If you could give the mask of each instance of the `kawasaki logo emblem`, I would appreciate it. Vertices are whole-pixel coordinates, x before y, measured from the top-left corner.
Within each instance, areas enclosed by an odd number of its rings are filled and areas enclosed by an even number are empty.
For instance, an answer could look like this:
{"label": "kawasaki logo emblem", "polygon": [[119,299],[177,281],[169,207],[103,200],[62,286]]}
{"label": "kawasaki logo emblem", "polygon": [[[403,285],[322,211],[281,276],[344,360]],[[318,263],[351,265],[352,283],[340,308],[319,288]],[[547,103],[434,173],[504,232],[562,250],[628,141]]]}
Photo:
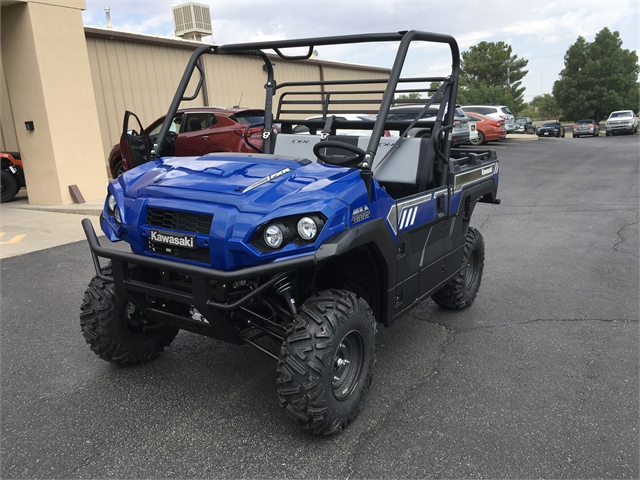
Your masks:
{"label": "kawasaki logo emblem", "polygon": [[161,233],[156,230],[151,230],[150,235],[150,239],[154,242],[175,246],[187,248],[195,248],[195,237],[187,235],[167,234]]}

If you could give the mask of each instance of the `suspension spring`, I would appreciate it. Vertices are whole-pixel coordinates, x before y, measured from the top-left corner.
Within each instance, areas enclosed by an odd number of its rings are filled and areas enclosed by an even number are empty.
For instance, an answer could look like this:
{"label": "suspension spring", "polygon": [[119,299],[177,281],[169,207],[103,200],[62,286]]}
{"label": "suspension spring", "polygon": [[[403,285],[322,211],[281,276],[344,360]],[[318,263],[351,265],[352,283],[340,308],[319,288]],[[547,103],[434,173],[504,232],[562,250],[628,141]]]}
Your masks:
{"label": "suspension spring", "polygon": [[282,295],[286,302],[290,311],[292,316],[294,316],[297,314],[297,310],[294,297],[293,299],[291,283],[289,282],[288,277],[284,277],[275,284],[274,285],[275,290],[277,294]]}

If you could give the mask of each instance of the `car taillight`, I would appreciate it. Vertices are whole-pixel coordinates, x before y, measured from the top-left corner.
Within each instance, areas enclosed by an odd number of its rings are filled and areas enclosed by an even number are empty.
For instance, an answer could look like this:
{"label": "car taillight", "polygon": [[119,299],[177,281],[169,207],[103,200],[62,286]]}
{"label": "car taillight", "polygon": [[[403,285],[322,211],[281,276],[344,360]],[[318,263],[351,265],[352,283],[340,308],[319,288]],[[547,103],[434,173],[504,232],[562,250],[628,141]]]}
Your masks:
{"label": "car taillight", "polygon": [[577,130],[579,128],[577,127],[579,126],[575,125],[573,126],[574,130]]}
{"label": "car taillight", "polygon": [[[256,128],[252,128],[248,130],[247,135],[248,140],[255,146],[262,149],[262,134],[263,128],[258,127]],[[243,137],[245,129],[237,129],[233,132],[241,137]]]}
{"label": "car taillight", "polygon": [[590,123],[589,128],[594,128],[594,126],[595,125],[591,124]]}

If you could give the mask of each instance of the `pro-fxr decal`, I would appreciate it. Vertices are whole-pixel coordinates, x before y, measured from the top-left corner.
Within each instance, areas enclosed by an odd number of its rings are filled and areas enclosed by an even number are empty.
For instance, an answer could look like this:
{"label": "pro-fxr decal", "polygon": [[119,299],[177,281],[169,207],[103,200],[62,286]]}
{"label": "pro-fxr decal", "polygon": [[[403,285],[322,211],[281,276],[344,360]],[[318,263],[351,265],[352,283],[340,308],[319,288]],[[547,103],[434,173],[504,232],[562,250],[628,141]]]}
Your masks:
{"label": "pro-fxr decal", "polygon": [[497,173],[498,169],[498,164],[494,162],[494,164],[455,175],[454,184],[454,191],[458,191],[462,189],[463,186],[473,183],[487,176],[492,175]]}
{"label": "pro-fxr decal", "polygon": [[417,205],[412,207],[403,209],[401,215],[398,230],[399,231],[414,225],[417,213],[419,207]]}
{"label": "pro-fxr decal", "polygon": [[369,209],[367,205],[360,207],[353,210],[351,224],[356,223],[364,220],[370,218],[371,213]]}

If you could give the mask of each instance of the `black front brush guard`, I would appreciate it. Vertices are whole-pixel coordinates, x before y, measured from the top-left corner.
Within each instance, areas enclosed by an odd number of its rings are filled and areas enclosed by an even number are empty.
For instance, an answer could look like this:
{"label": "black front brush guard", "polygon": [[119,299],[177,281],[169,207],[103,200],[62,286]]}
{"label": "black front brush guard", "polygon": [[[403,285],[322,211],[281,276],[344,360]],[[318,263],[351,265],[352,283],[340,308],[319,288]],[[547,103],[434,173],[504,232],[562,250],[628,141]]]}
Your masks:
{"label": "black front brush guard", "polygon": [[[318,260],[313,255],[256,266],[230,272],[192,265],[101,247],[90,219],[83,219],[82,223],[90,249],[97,276],[104,281],[113,283],[117,292],[137,306],[146,317],[159,324],[168,324],[200,334],[237,344],[249,343],[227,319],[222,313],[238,309],[269,289],[295,270],[315,265]],[[242,280],[262,278],[269,277],[268,279],[233,303],[224,303],[212,300],[214,296],[212,281],[227,284]],[[197,321],[158,309],[157,302],[149,299],[160,299],[195,307],[207,321]],[[132,265],[155,269],[159,274],[160,284],[151,283],[132,278],[130,273]],[[168,282],[162,282],[163,277],[168,279],[170,273],[190,277],[192,290],[188,291],[171,287]],[[100,264],[99,258],[110,259],[113,273],[112,277],[105,275]]]}

